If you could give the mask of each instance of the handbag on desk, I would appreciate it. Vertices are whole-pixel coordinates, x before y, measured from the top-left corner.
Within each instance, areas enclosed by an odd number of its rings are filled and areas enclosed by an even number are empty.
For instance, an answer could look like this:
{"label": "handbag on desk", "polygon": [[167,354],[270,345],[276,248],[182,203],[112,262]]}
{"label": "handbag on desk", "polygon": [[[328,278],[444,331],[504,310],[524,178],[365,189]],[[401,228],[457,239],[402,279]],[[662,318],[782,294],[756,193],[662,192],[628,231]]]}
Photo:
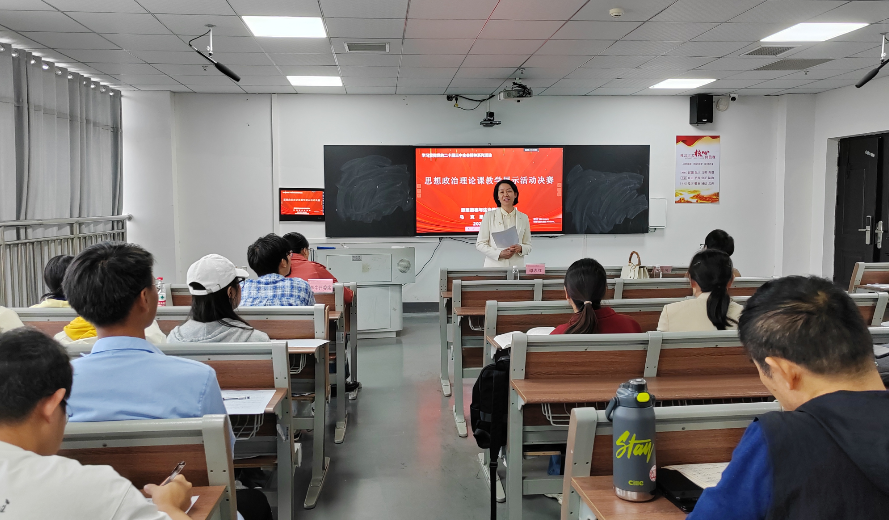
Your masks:
{"label": "handbag on desk", "polygon": [[[632,251],[629,257],[627,265],[622,268],[620,279],[645,279],[649,278],[648,272],[644,265],[642,265],[640,256],[638,252]],[[633,255],[635,255],[637,262],[633,264]]]}

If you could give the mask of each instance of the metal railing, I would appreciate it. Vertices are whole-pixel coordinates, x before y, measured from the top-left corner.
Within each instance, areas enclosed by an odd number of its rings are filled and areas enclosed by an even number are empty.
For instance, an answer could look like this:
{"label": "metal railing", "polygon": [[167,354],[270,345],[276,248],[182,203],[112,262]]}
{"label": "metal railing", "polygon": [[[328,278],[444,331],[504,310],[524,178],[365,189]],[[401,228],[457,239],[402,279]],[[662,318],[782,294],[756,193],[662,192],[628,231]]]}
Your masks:
{"label": "metal railing", "polygon": [[47,261],[55,256],[65,254],[74,256],[91,245],[106,241],[127,241],[126,223],[133,218],[130,214],[120,216],[38,220],[0,221],[0,306],[13,307],[25,307],[38,303],[42,294],[46,292],[43,280],[43,270]]}

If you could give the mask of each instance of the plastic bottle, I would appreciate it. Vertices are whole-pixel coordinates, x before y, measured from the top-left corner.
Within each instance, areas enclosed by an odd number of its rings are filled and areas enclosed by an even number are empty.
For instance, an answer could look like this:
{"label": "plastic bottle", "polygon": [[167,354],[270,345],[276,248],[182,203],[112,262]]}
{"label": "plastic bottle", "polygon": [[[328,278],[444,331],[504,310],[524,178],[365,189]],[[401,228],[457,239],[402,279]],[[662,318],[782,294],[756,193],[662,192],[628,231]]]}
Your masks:
{"label": "plastic bottle", "polygon": [[639,502],[651,500],[655,496],[656,482],[656,436],[654,407],[655,397],[647,392],[647,382],[640,377],[621,384],[606,408],[606,418],[613,423],[613,483],[616,495],[620,498],[628,501]]}
{"label": "plastic bottle", "polygon": [[164,285],[162,277],[158,277],[156,282],[158,293],[158,306],[166,306],[166,294]]}

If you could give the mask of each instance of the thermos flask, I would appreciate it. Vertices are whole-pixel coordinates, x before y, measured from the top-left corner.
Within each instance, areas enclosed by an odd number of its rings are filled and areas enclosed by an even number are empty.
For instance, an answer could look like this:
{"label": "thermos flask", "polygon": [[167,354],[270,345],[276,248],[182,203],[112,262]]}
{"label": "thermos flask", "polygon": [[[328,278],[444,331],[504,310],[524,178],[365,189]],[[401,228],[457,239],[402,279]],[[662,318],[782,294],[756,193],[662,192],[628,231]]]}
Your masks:
{"label": "thermos flask", "polygon": [[611,399],[606,408],[606,418],[613,423],[613,483],[616,495],[620,498],[628,501],[639,502],[650,500],[654,497],[656,486],[655,419],[654,407],[655,397],[648,393],[646,379],[639,378],[620,384],[615,397]]}

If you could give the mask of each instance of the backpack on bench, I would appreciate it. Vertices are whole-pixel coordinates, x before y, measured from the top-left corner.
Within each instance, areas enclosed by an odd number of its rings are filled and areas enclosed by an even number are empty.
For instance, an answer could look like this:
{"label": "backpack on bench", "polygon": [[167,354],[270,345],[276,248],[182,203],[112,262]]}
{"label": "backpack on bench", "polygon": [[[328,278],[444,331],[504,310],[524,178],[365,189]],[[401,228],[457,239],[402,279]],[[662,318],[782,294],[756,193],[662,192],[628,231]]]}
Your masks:
{"label": "backpack on bench", "polygon": [[489,471],[491,498],[491,519],[496,520],[496,474],[500,448],[506,445],[509,401],[509,386],[510,352],[507,348],[497,352],[494,357],[494,362],[484,367],[481,371],[473,387],[470,408],[470,424],[474,438],[480,448],[490,450],[490,460]]}

